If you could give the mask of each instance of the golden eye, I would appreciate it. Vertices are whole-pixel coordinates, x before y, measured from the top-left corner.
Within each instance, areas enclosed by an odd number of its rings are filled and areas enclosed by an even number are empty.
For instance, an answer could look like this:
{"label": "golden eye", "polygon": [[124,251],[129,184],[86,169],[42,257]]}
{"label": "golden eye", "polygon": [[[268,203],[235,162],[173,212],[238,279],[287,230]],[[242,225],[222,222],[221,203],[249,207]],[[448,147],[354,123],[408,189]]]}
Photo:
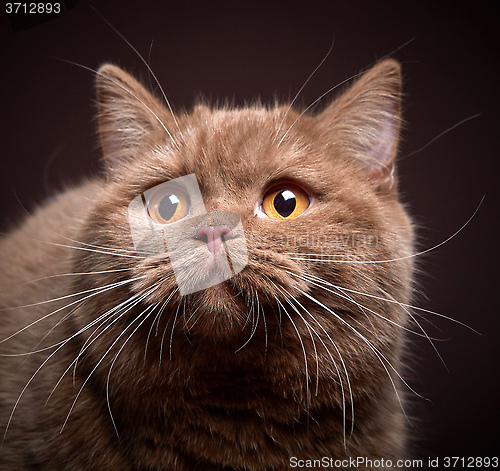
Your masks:
{"label": "golden eye", "polygon": [[147,202],[147,211],[150,217],[156,222],[162,224],[168,224],[178,221],[186,216],[189,212],[190,208],[189,199],[186,193],[181,190],[173,191],[153,193]]}
{"label": "golden eye", "polygon": [[262,208],[266,215],[273,219],[284,220],[294,219],[300,216],[308,207],[310,203],[310,199],[304,190],[294,185],[286,184],[272,189],[265,194],[262,204]]}

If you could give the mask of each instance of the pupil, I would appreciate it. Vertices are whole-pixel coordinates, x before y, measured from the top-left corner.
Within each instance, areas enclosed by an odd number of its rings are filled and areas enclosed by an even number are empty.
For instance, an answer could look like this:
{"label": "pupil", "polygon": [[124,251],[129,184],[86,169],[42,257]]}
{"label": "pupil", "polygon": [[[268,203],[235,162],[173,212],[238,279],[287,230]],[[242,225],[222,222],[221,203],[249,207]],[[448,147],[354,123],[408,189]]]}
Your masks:
{"label": "pupil", "polygon": [[292,214],[295,209],[296,205],[296,198],[293,192],[289,190],[284,190],[276,195],[274,199],[274,206],[276,211],[283,217],[287,217]]}
{"label": "pupil", "polygon": [[175,215],[179,202],[179,200],[174,194],[163,197],[158,206],[158,210],[159,214],[163,220],[168,221]]}

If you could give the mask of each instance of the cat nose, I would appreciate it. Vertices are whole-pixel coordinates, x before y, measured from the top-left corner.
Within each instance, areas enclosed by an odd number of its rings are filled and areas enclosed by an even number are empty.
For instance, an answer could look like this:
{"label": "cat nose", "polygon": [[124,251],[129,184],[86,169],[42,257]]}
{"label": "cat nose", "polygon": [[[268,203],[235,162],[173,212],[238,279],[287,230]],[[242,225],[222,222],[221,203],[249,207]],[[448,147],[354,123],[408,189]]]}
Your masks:
{"label": "cat nose", "polygon": [[202,225],[198,230],[196,234],[196,238],[200,240],[204,240],[206,242],[208,250],[213,254],[217,254],[220,250],[223,241],[233,236],[233,233],[230,227],[226,225],[222,225],[214,226]]}

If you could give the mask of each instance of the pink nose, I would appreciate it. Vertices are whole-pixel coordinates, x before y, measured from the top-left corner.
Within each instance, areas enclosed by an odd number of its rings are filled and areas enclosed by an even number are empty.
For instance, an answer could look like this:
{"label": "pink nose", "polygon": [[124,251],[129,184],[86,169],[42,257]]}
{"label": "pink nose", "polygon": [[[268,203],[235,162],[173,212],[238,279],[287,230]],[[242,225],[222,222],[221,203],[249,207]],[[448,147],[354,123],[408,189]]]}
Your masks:
{"label": "pink nose", "polygon": [[198,239],[203,240],[207,243],[207,248],[213,255],[219,252],[222,245],[222,237],[227,238],[232,237],[233,234],[231,229],[226,225],[214,226],[202,225],[198,230],[196,236]]}

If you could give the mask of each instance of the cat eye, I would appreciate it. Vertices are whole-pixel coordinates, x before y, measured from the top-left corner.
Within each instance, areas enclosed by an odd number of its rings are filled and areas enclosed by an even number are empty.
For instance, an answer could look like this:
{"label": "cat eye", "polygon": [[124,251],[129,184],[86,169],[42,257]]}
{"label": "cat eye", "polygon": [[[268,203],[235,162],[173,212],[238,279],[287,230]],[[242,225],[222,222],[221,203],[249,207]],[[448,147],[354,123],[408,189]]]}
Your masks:
{"label": "cat eye", "polygon": [[281,186],[272,188],[264,196],[262,203],[262,209],[267,216],[274,219],[283,220],[288,220],[298,218],[309,207],[310,199],[306,192],[297,186],[290,184],[286,184]]}
{"label": "cat eye", "polygon": [[184,191],[179,189],[174,192],[170,191],[159,191],[151,195],[147,202],[147,211],[150,217],[156,222],[162,224],[169,224],[178,221],[186,216],[189,212],[190,208],[189,199],[187,195]]}

